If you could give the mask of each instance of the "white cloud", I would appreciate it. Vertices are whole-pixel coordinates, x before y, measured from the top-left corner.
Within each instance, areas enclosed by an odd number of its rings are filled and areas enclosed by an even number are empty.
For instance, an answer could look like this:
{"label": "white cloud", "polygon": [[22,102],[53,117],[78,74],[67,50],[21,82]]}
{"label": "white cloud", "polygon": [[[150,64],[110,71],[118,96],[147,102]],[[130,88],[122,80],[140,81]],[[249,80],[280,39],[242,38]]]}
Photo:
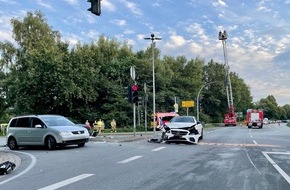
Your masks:
{"label": "white cloud", "polygon": [[113,19],[115,20],[111,21],[113,23],[119,26],[123,26],[126,25],[126,20]]}
{"label": "white cloud", "polygon": [[183,36],[177,35],[172,35],[169,37],[169,41],[166,44],[167,47],[171,49],[174,49],[179,48],[184,45],[185,45],[186,41]]}
{"label": "white cloud", "polygon": [[214,2],[211,4],[215,7],[219,7],[219,6],[223,7],[227,7],[228,6],[225,2],[221,0],[218,0]]}
{"label": "white cloud", "polygon": [[71,5],[78,5],[78,0],[63,0],[66,2]]}
{"label": "white cloud", "polygon": [[112,11],[112,12],[116,10],[116,8],[114,4],[113,4],[108,0],[102,0],[101,3],[102,8],[104,8],[106,10]]}
{"label": "white cloud", "polygon": [[7,32],[3,31],[0,31],[0,41],[8,41],[12,43],[15,43],[14,39],[12,38],[11,33],[10,31],[5,31]]}
{"label": "white cloud", "polygon": [[125,4],[125,5],[130,11],[131,12],[135,15],[138,16],[142,16],[143,14],[141,10],[137,5],[136,3],[131,2],[127,0],[121,0],[121,2]]}
{"label": "white cloud", "polygon": [[[39,5],[48,9],[53,9],[51,5],[47,3],[46,3],[42,0],[38,0],[35,2]],[[47,2],[47,1],[46,0],[46,2]]]}
{"label": "white cloud", "polygon": [[136,32],[133,30],[129,29],[125,29],[123,33],[126,34],[134,34]]}

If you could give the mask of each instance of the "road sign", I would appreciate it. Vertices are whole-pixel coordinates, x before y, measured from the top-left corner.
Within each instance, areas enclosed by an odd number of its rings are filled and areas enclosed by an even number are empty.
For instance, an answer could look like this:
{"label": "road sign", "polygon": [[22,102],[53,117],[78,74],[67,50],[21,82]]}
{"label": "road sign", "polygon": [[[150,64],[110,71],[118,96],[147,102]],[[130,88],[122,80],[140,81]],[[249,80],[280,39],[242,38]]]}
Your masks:
{"label": "road sign", "polygon": [[194,101],[182,101],[182,107],[194,107]]}
{"label": "road sign", "polygon": [[178,104],[176,102],[174,105],[174,109],[177,114],[178,111]]}

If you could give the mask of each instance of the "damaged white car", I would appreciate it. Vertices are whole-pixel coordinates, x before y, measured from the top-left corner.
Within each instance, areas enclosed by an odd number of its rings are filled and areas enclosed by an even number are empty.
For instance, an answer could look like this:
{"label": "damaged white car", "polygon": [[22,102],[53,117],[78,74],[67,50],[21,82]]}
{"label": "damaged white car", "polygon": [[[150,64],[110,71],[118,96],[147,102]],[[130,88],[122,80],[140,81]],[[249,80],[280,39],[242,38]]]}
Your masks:
{"label": "damaged white car", "polygon": [[171,121],[165,124],[164,129],[166,132],[163,140],[167,143],[177,143],[179,142],[196,144],[199,140],[203,139],[203,126],[199,121],[198,123],[194,116],[177,116],[173,118],[172,117]]}

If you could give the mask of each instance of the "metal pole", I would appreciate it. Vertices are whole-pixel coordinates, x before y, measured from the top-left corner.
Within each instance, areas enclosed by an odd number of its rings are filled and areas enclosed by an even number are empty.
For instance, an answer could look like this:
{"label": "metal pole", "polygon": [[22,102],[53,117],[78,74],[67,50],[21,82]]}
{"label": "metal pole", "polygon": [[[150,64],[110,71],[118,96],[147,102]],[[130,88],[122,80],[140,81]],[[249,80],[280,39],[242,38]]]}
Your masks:
{"label": "metal pole", "polygon": [[145,132],[147,132],[147,98],[148,100],[147,94],[145,94]]}
{"label": "metal pole", "polygon": [[199,107],[199,98],[200,94],[204,87],[205,87],[210,84],[214,83],[218,83],[220,81],[213,81],[215,82],[210,82],[203,85],[200,89],[197,95],[197,101],[196,99],[197,103],[197,118],[196,116],[197,120],[198,122],[199,120],[199,110],[200,112]]}
{"label": "metal pole", "polygon": [[136,128],[136,106],[134,102],[133,105],[133,113],[134,127],[133,131],[134,129],[134,136],[135,138]]}
{"label": "metal pole", "polygon": [[153,67],[152,71],[153,79],[153,110],[154,118],[153,122],[155,123],[153,125],[154,129],[153,127],[154,131],[153,134],[155,138],[156,128],[156,114],[155,99],[155,68],[154,53],[154,39],[152,39],[152,44],[151,42],[152,48],[152,63]]}
{"label": "metal pole", "polygon": [[199,97],[202,90],[205,86],[204,84],[200,89],[197,96],[197,121],[199,121]]}
{"label": "metal pole", "polygon": [[147,102],[148,98],[147,93],[147,86],[145,82],[144,85],[144,91],[145,95],[144,100],[144,105],[145,111],[144,109],[145,114],[144,118],[145,120],[144,125],[145,123],[145,132],[147,132]]}
{"label": "metal pole", "polygon": [[158,38],[153,35],[155,34],[151,34],[151,38],[143,38],[146,40],[151,40],[152,56],[152,65],[153,69],[152,67],[153,83],[153,118],[154,116],[153,120],[154,124],[153,122],[153,135],[155,138],[156,132],[156,115],[155,98],[155,67],[154,56],[155,58],[154,53],[154,40],[161,40],[161,38]]}

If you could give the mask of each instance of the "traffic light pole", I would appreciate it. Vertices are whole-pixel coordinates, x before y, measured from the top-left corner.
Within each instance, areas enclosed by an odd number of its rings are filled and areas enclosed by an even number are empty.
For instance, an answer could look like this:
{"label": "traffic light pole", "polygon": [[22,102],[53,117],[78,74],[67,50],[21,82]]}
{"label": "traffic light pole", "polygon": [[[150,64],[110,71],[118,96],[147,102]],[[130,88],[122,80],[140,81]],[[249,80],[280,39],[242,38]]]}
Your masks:
{"label": "traffic light pole", "polygon": [[134,136],[135,138],[136,128],[136,105],[137,104],[133,103],[133,119],[134,127],[133,125]]}

